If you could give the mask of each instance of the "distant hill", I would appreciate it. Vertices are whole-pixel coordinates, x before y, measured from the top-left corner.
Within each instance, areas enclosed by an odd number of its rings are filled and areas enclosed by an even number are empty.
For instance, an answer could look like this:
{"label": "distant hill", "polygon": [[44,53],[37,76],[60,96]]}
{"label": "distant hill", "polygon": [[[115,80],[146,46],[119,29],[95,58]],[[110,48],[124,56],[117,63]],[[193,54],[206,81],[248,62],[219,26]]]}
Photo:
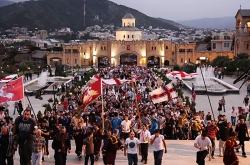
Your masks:
{"label": "distant hill", "polygon": [[0,0],[0,7],[6,6],[14,3],[14,2],[6,0]]}
{"label": "distant hill", "polygon": [[191,27],[200,28],[215,28],[226,29],[224,28],[231,29],[235,29],[235,20],[234,16],[230,17],[211,18],[205,18],[192,20],[176,21],[177,22],[184,25]]}
{"label": "distant hill", "polygon": [[155,18],[166,23],[176,26],[179,26],[182,25],[174,21],[162,18]]}
{"label": "distant hill", "polygon": [[[30,29],[35,28],[48,30],[53,29],[64,27],[69,27],[75,30],[84,30],[84,0],[41,0],[39,1],[33,1],[21,2],[0,8],[0,27],[7,28],[14,26],[21,26],[26,27]],[[178,29],[171,24],[157,20],[157,19],[150,17],[134,9],[129,8],[125,6],[117,4],[107,0],[86,0],[86,27],[88,26],[108,24],[112,23],[116,26],[120,27],[122,17],[129,11],[136,19],[136,26],[140,28],[142,26],[146,27],[151,26],[156,27],[160,27],[168,29]],[[94,19],[98,14],[99,20]]]}

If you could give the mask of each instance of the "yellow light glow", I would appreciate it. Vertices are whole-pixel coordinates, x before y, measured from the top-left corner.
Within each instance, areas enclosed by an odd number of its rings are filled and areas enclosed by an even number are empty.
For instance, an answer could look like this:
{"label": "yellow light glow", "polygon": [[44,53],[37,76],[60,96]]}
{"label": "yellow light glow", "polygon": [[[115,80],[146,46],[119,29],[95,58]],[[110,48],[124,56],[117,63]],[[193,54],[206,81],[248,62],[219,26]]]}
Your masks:
{"label": "yellow light glow", "polygon": [[247,27],[250,28],[250,22],[247,22]]}
{"label": "yellow light glow", "polygon": [[93,53],[94,57],[97,53],[97,51],[94,50]]}
{"label": "yellow light glow", "polygon": [[161,57],[162,61],[162,64],[164,64],[164,62],[165,58],[163,57]]}

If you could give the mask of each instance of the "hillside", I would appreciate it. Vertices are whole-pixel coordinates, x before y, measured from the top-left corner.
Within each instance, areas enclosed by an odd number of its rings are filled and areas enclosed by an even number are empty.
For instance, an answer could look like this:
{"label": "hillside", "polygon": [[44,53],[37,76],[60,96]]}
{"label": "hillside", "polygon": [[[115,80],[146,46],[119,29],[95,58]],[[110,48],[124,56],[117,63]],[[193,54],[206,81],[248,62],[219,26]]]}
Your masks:
{"label": "hillside", "polygon": [[181,24],[178,23],[174,21],[162,18],[156,18],[156,19],[164,22],[170,24],[174,26],[178,26],[177,27],[181,25]]}
{"label": "hillside", "polygon": [[212,18],[206,18],[191,20],[179,21],[175,21],[177,22],[187,26],[198,28],[213,28],[226,29],[224,28],[231,29],[235,29],[235,19],[232,15],[232,17],[228,17]]}
{"label": "hillside", "polygon": [[5,6],[15,3],[7,0],[6,0],[0,0],[0,7],[1,7]]}
{"label": "hillside", "polygon": [[[7,28],[14,26],[21,26],[26,27],[30,29],[38,28],[39,29],[52,29],[64,27],[69,27],[75,30],[84,30],[84,17],[83,13],[84,5],[84,0],[41,0],[39,1],[29,1],[20,3],[16,3],[11,5],[0,8],[0,27]],[[129,8],[125,6],[114,3],[107,0],[86,0],[86,27],[89,26],[107,24],[113,23],[116,26],[121,26],[121,19],[128,11],[136,17],[136,26],[140,28],[142,26],[146,27],[151,26],[156,27],[160,27],[168,29],[177,29],[176,27],[168,23],[160,21],[154,18],[148,16],[134,9]],[[100,20],[99,21],[93,20],[97,14]]]}

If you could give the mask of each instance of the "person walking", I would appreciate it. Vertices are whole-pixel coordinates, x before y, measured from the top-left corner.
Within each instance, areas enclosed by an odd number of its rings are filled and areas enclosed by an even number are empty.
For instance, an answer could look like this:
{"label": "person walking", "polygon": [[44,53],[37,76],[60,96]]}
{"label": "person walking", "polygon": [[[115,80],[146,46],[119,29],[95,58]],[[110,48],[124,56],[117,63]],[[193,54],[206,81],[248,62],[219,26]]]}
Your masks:
{"label": "person walking", "polygon": [[250,97],[250,82],[247,87],[247,92]]}
{"label": "person walking", "polygon": [[124,154],[125,158],[127,155],[128,161],[128,165],[137,165],[138,163],[138,149],[136,149],[140,146],[140,142],[136,137],[135,139],[135,134],[134,132],[130,132],[129,136],[130,137],[125,140]]}
{"label": "person walking", "polygon": [[236,122],[236,119],[237,113],[234,106],[232,108],[231,116],[231,120],[232,126],[235,126]]}
{"label": "person walking", "polygon": [[23,116],[20,116],[16,118],[13,129],[13,134],[16,135],[17,135],[17,142],[19,147],[20,165],[31,165],[32,148],[33,142],[33,132],[36,125],[35,121],[31,117],[31,111],[29,110],[25,110]]}
{"label": "person walking", "polygon": [[[247,156],[246,157],[245,147],[245,143],[244,143],[247,137],[249,140],[249,137],[248,128],[244,120],[245,119],[240,119],[240,123],[237,124],[235,130],[235,131],[237,134],[239,140],[239,144],[241,145],[242,152],[242,156],[246,158]],[[238,150],[237,151],[238,153]]]}
{"label": "person walking", "polygon": [[2,165],[6,165],[6,162],[5,162],[7,159],[7,164],[10,165],[14,165],[13,156],[15,152],[14,143],[13,135],[9,128],[10,127],[2,127],[2,129],[0,135],[0,164]]}
{"label": "person walking", "polygon": [[211,154],[213,160],[214,158],[215,142],[216,136],[216,135],[219,129],[216,125],[214,121],[211,122],[210,120],[207,124],[207,126],[205,130],[207,132],[207,136],[210,140],[212,145],[212,152]]}
{"label": "person walking", "polygon": [[151,136],[150,144],[153,145],[154,162],[154,165],[160,165],[162,164],[163,150],[164,149],[165,149],[165,153],[167,153],[167,148],[166,143],[164,139],[164,136],[160,134],[160,130],[155,130],[154,133],[155,134]]}
{"label": "person walking", "polygon": [[87,138],[83,140],[84,149],[85,165],[88,165],[88,161],[90,157],[90,159],[91,165],[94,165],[94,149],[93,136],[93,132],[88,132],[87,134]]}
{"label": "person walking", "polygon": [[212,145],[211,141],[207,136],[207,134],[204,130],[201,135],[197,136],[194,142],[194,147],[198,149],[197,151],[196,158],[196,163],[199,165],[205,165],[205,159],[208,154],[209,154],[209,162],[211,159],[212,149]]}
{"label": "person walking", "polygon": [[55,153],[54,157],[55,159],[55,165],[66,165],[67,153],[67,152],[70,153],[71,151],[71,144],[70,139],[67,133],[66,134],[66,129],[64,126],[60,128],[60,132],[56,135],[52,143],[52,148],[54,149]]}
{"label": "person walking", "polygon": [[143,162],[144,160],[145,164],[147,164],[148,150],[148,146],[151,136],[150,132],[147,130],[147,126],[148,125],[144,124],[143,123],[142,128],[140,132],[140,152],[142,157],[141,162]]}
{"label": "person walking", "polygon": [[227,122],[223,122],[219,128],[219,134],[220,138],[219,143],[219,157],[223,157],[224,147],[225,147],[225,143],[229,137],[229,133],[230,129],[229,130]]}
{"label": "person walking", "polygon": [[107,131],[107,138],[104,142],[104,144],[102,150],[103,157],[103,161],[105,165],[115,165],[116,154],[118,149],[121,148],[123,150],[124,147],[123,147],[122,143],[118,137],[118,129],[116,129],[115,128],[114,133],[112,136],[112,131],[110,130]]}
{"label": "person walking", "polygon": [[225,148],[223,160],[224,165],[239,165],[239,160],[235,152],[235,149],[238,149],[242,147],[239,145],[237,145],[236,138],[236,133],[234,132],[233,131],[230,135],[229,139],[227,140],[225,144]]}
{"label": "person walking", "polygon": [[100,150],[101,146],[104,133],[103,132],[99,127],[97,123],[94,123],[94,131],[93,135],[94,149],[95,161],[98,161],[100,156]]}
{"label": "person walking", "polygon": [[32,158],[32,165],[42,165],[42,160],[43,152],[44,150],[44,155],[46,155],[46,142],[45,138],[41,136],[42,132],[39,128],[36,133],[37,134],[33,136],[33,141]]}
{"label": "person walking", "polygon": [[226,112],[225,105],[226,104],[224,96],[223,95],[221,101],[222,107],[224,112]]}

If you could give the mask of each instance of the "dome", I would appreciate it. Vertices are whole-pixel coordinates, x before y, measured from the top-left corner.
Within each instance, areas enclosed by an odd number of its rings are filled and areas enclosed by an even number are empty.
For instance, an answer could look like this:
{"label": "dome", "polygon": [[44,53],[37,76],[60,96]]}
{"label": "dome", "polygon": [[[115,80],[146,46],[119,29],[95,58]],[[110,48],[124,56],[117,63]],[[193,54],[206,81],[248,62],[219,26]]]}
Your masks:
{"label": "dome", "polygon": [[132,19],[136,19],[135,18],[131,13],[127,13],[123,18],[127,19],[126,18]]}

